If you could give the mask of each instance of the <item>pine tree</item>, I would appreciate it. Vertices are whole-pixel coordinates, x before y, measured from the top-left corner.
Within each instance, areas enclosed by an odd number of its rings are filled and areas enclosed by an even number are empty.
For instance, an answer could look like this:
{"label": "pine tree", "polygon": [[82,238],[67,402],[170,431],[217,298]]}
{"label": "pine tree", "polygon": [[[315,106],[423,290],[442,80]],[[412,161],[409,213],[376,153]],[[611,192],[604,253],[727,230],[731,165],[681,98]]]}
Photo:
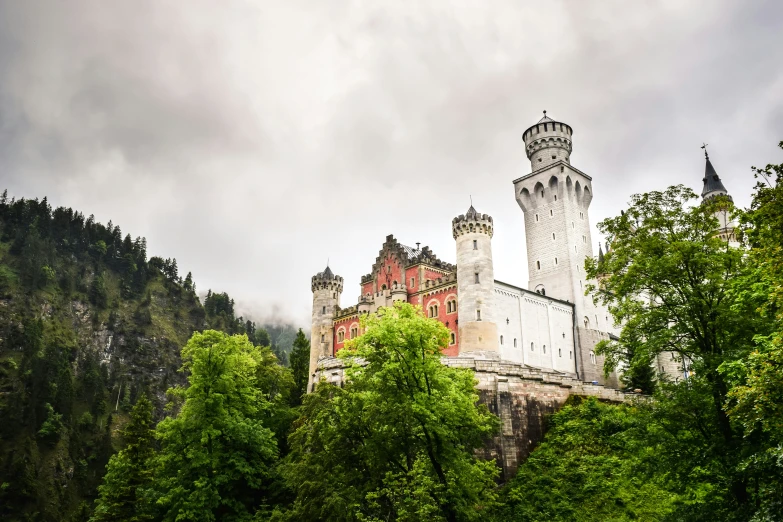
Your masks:
{"label": "pine tree", "polygon": [[134,522],[152,519],[150,508],[144,496],[144,490],[149,487],[151,480],[151,460],[154,455],[153,446],[153,429],[152,404],[143,394],[130,412],[130,421],[122,433],[126,444],[125,448],[110,458],[104,482],[99,488],[99,496],[94,514],[89,522],[120,521]]}
{"label": "pine tree", "polygon": [[310,343],[307,339],[301,327],[297,333],[289,359],[295,385],[294,392],[292,395],[292,400],[295,406],[301,404],[302,396],[306,393],[306,389],[308,380],[310,348]]}

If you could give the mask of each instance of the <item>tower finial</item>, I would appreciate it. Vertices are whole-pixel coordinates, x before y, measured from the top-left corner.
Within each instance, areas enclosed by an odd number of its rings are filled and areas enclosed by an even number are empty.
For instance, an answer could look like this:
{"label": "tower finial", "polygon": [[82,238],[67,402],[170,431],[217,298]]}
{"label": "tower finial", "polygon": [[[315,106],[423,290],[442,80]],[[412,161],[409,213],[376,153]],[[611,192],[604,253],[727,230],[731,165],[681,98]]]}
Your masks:
{"label": "tower finial", "polygon": [[472,195],[470,195],[469,198],[470,198],[470,202],[471,206],[473,205],[472,200]]}
{"label": "tower finial", "polygon": [[546,115],[547,111],[545,110],[543,110],[544,117],[546,117]]}
{"label": "tower finial", "polygon": [[708,159],[709,159],[708,152],[707,153],[707,148],[708,144],[704,143],[703,144],[701,147],[703,150],[704,148],[705,158]]}

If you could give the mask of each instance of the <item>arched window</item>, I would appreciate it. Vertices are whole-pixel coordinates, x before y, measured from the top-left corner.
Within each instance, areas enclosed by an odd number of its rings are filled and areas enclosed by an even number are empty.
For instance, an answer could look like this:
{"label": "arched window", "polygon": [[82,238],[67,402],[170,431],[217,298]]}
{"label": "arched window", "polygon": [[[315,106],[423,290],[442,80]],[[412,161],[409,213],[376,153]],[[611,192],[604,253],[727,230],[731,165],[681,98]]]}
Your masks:
{"label": "arched window", "polygon": [[356,338],[358,335],[358,327],[351,327],[350,334],[351,339]]}
{"label": "arched window", "polygon": [[478,309],[476,311],[476,319],[477,321],[481,321],[481,311],[482,310]]}
{"label": "arched window", "polygon": [[478,250],[477,240],[473,240],[473,250]]}
{"label": "arched window", "polygon": [[500,344],[503,345],[504,343],[504,338],[502,334],[500,337]]}
{"label": "arched window", "polygon": [[344,341],[345,331],[344,329],[340,329],[337,333],[337,340],[338,342],[342,342]]}
{"label": "arched window", "polygon": [[[550,209],[550,217],[554,216],[553,215],[553,211],[554,210]],[[556,197],[555,195],[555,199],[556,201]]]}
{"label": "arched window", "polygon": [[546,353],[546,346],[544,343],[543,348],[543,353]]}
{"label": "arched window", "polygon": [[321,337],[321,342],[325,342],[325,334],[322,334]]}
{"label": "arched window", "polygon": [[[583,320],[583,321],[585,328],[588,328],[590,323],[589,324],[589,319],[586,315]],[[580,282],[580,287],[581,285],[581,280]]]}
{"label": "arched window", "polygon": [[513,345],[516,349],[517,345],[517,340],[515,337],[513,341]]}
{"label": "arched window", "polygon": [[558,348],[558,356],[561,357],[562,357],[562,349],[560,348]]}
{"label": "arched window", "polygon": [[530,347],[531,351],[534,351],[534,342],[531,342]]}
{"label": "arched window", "polygon": [[456,343],[456,334],[453,332],[451,332],[450,335],[450,345],[455,345]]}
{"label": "arched window", "polygon": [[596,363],[596,356],[594,352],[592,351],[590,351],[590,355],[589,353],[591,363],[595,365]]}

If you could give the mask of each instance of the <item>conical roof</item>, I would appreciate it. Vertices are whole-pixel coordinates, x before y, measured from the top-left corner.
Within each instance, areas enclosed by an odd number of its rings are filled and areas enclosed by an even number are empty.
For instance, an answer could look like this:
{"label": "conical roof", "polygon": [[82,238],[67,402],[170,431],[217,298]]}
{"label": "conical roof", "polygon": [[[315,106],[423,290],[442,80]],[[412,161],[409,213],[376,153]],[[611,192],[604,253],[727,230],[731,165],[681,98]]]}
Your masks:
{"label": "conical roof", "polygon": [[599,246],[598,259],[599,263],[604,261],[604,253],[602,249],[601,245],[599,242]]}
{"label": "conical roof", "polygon": [[469,218],[475,219],[476,218],[478,214],[472,204],[471,205],[466,213],[466,217]]}
{"label": "conical roof", "polygon": [[329,278],[333,277],[333,273],[328,265],[324,271],[323,274],[324,277],[329,277]]}
{"label": "conical roof", "polygon": [[715,192],[720,192],[724,194],[728,193],[716,172],[708,156],[705,151],[706,164],[705,169],[705,176],[703,179],[704,184],[703,186],[702,197]]}
{"label": "conical roof", "polygon": [[554,120],[547,116],[546,113],[548,111],[544,110],[543,113],[544,115],[541,120],[540,120],[536,123],[541,123],[554,122]]}

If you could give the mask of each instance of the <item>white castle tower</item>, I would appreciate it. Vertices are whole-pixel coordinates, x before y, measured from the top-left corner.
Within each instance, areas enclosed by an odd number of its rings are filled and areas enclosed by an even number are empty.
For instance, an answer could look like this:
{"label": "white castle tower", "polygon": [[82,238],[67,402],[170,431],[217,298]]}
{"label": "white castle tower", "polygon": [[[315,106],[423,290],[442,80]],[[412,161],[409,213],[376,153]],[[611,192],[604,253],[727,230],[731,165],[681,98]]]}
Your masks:
{"label": "white castle tower", "polygon": [[704,150],[706,165],[705,166],[705,175],[703,179],[703,187],[702,194],[703,202],[719,197],[725,198],[724,203],[721,207],[715,214],[719,224],[718,234],[720,238],[728,242],[731,246],[739,247],[735,231],[737,224],[733,221],[730,213],[733,200],[724,186],[713,166],[710,160],[706,149],[707,145],[705,143],[702,147]]}
{"label": "white castle tower", "polygon": [[577,371],[582,380],[603,382],[603,361],[593,353],[594,345],[614,330],[607,312],[593,304],[591,297],[585,295],[585,258],[593,256],[588,210],[593,192],[590,176],[573,167],[570,163],[573,130],[570,126],[547,117],[544,110],[544,118],[526,130],[523,135],[527,155],[531,163],[531,173],[513,181],[516,199],[524,213],[529,275],[529,288],[541,294],[573,303],[575,307],[577,346]]}
{"label": "white castle tower", "polygon": [[472,204],[467,213],[454,218],[452,222],[453,237],[456,241],[457,271],[457,283],[459,290],[459,298],[458,305],[460,353],[481,351],[498,353],[498,333],[495,316],[494,295],[494,276],[491,241],[493,234],[493,220],[489,215],[477,213]]}
{"label": "white castle tower", "polygon": [[331,269],[327,266],[325,270],[312,277],[311,282],[311,289],[313,293],[313,301],[311,331],[311,342],[308,387],[308,391],[311,391],[313,379],[319,358],[330,356],[334,355],[334,312],[339,309],[340,297],[343,290],[343,278],[332,273]]}

